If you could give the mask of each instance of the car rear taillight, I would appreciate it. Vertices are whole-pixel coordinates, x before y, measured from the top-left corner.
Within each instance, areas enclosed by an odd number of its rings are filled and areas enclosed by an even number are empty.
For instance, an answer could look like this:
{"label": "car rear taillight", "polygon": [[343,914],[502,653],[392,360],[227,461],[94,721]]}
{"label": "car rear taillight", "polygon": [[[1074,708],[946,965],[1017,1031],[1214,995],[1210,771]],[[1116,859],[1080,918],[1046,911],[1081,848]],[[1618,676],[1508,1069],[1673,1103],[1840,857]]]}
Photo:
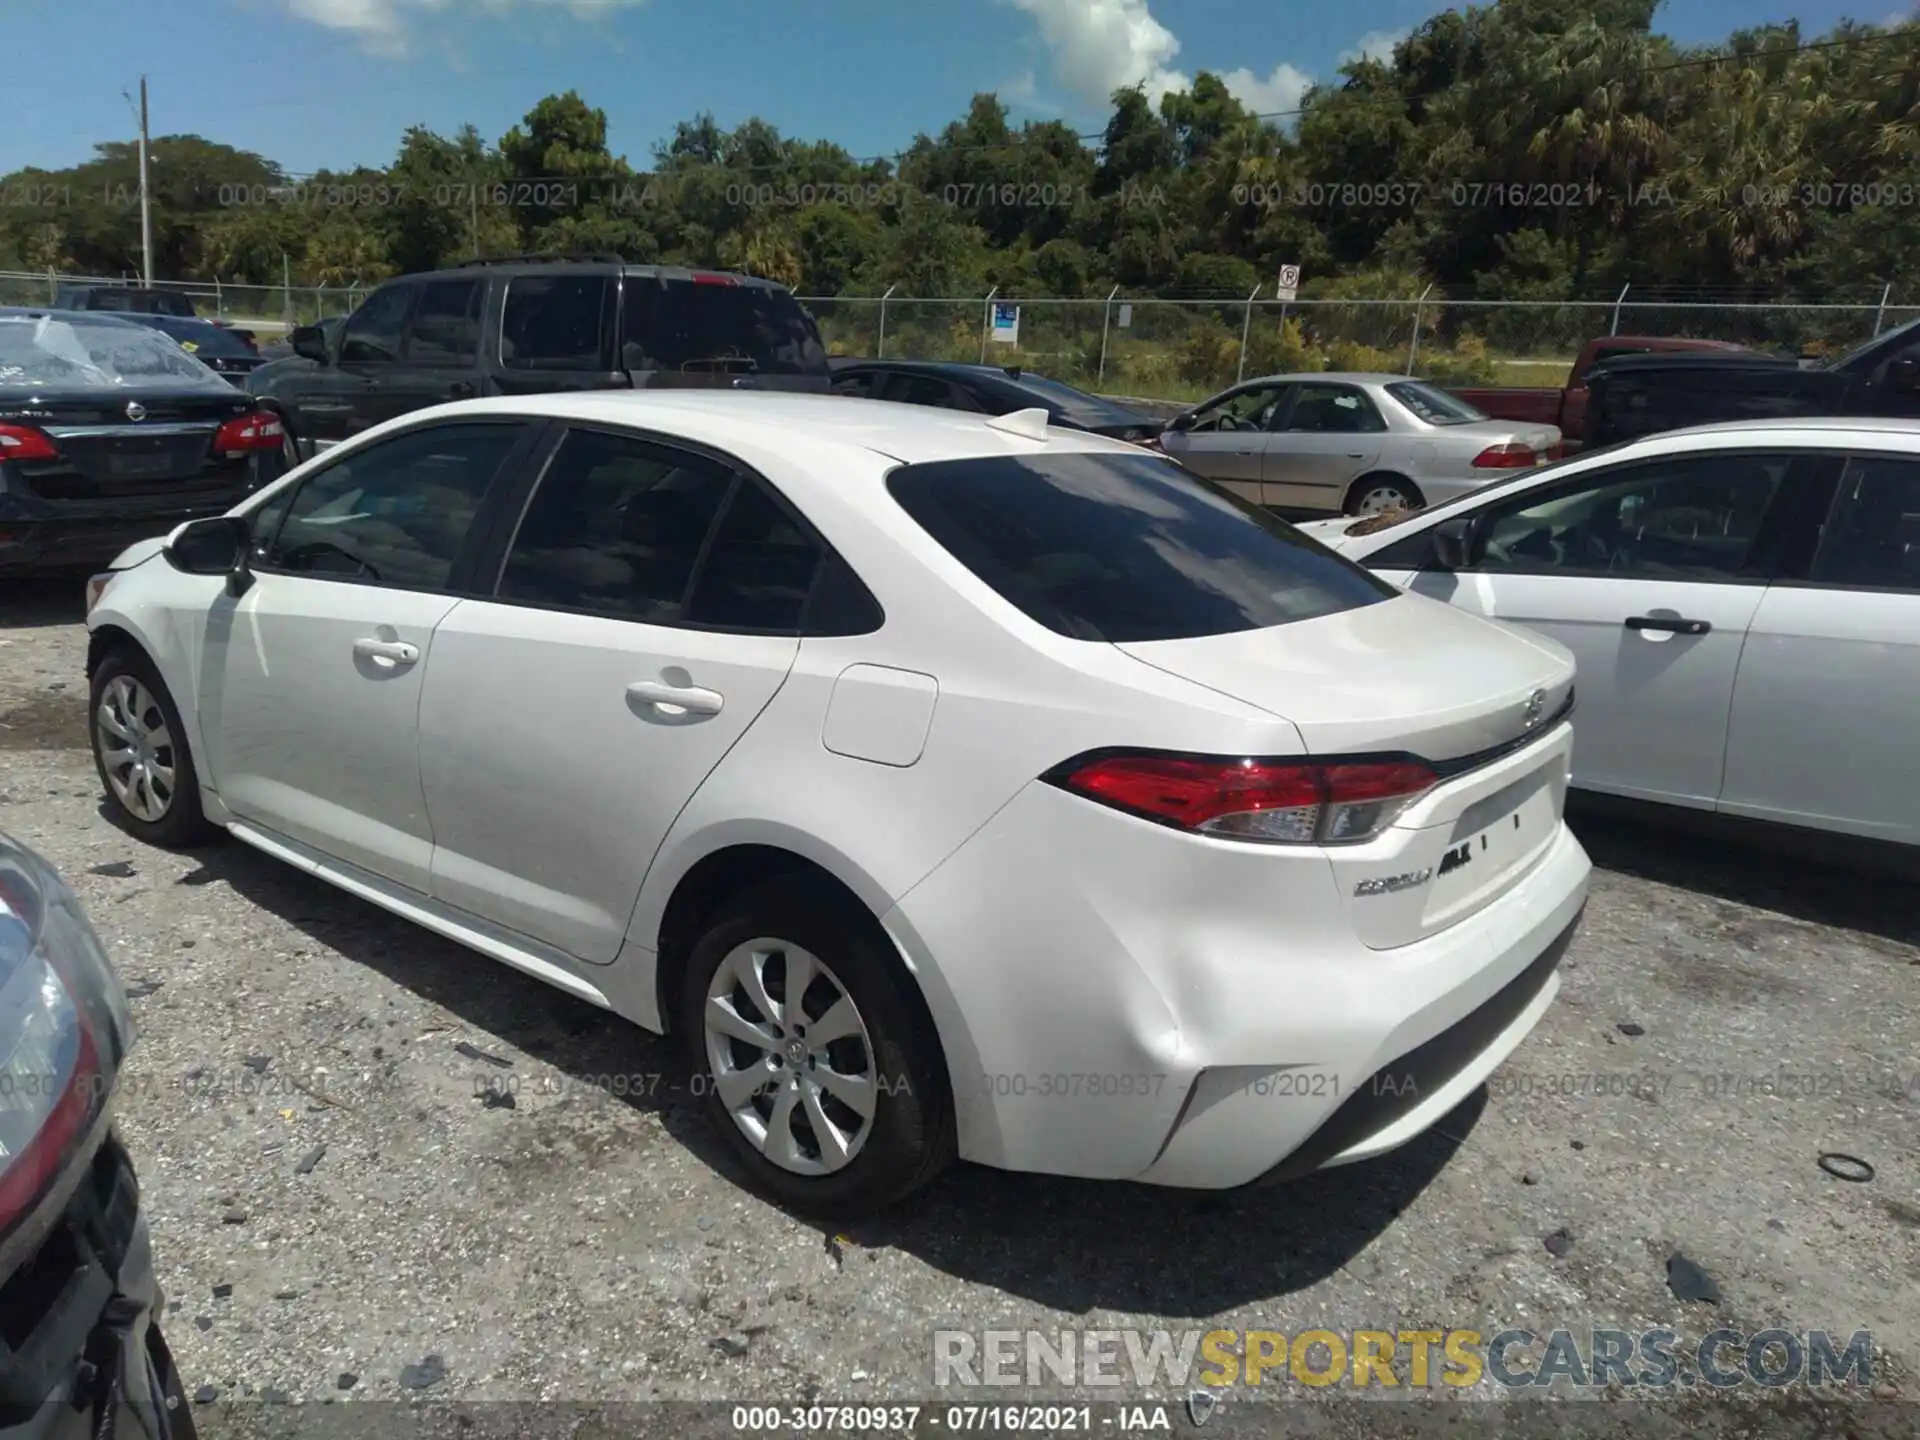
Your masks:
{"label": "car rear taillight", "polygon": [[0,461],[37,461],[58,458],[58,451],[50,438],[37,428],[10,424],[0,424]]}
{"label": "car rear taillight", "polygon": [[1488,447],[1472,460],[1473,468],[1529,468],[1539,463],[1533,448],[1527,445],[1518,443],[1504,443]]}
{"label": "car rear taillight", "polygon": [[1350,844],[1372,839],[1439,781],[1433,770],[1416,761],[1283,761],[1121,754],[1070,763],[1048,778],[1070,791],[1150,820],[1216,838],[1282,844]]}
{"label": "car rear taillight", "polygon": [[213,448],[220,453],[230,455],[261,451],[277,451],[282,447],[285,431],[279,416],[269,411],[255,411],[228,421],[221,426],[214,439]]}

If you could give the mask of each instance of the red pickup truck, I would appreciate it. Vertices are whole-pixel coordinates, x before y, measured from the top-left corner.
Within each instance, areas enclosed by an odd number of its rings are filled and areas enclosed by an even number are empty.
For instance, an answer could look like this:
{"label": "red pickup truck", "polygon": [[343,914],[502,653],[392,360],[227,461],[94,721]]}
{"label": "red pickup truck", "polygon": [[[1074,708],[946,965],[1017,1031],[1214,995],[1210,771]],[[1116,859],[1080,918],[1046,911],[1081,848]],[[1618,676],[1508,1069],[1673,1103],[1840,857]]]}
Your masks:
{"label": "red pickup truck", "polygon": [[1556,425],[1562,433],[1562,454],[1579,450],[1585,442],[1588,399],[1587,372],[1603,361],[1631,355],[1707,351],[1743,351],[1748,348],[1734,343],[1710,340],[1612,335],[1587,342],[1573,363],[1565,389],[1516,387],[1451,389],[1451,393],[1495,419]]}

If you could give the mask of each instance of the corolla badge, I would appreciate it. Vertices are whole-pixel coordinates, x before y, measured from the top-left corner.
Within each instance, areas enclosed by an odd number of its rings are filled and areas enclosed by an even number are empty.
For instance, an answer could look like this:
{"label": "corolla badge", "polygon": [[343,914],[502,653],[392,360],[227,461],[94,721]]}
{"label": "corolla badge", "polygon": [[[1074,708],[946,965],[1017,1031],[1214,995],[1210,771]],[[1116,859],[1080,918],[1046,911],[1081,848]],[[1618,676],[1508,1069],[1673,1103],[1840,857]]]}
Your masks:
{"label": "corolla badge", "polygon": [[125,408],[125,413],[128,420],[134,422],[143,421],[148,413],[146,407],[136,401],[129,401]]}
{"label": "corolla badge", "polygon": [[1354,895],[1358,898],[1396,893],[1423,885],[1432,879],[1434,872],[1431,866],[1423,869],[1392,876],[1372,878],[1360,881],[1355,887]]}
{"label": "corolla badge", "polygon": [[1529,730],[1535,727],[1543,717],[1547,698],[1545,690],[1536,690],[1528,697],[1523,714],[1523,729]]}

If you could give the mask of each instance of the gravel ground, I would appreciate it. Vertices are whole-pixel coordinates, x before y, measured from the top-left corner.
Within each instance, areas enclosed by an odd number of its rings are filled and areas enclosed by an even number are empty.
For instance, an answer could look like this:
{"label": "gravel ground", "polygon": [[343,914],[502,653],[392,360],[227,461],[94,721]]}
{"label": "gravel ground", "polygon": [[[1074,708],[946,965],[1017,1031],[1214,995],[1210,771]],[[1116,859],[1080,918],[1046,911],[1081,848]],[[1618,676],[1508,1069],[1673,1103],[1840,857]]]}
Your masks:
{"label": "gravel ground", "polygon": [[[1920,1343],[1920,921],[1914,887],[1680,838],[1659,827],[1590,823],[1581,832],[1600,867],[1558,1003],[1494,1083],[1427,1137],[1383,1160],[1249,1197],[1203,1197],[956,1168],[909,1210],[841,1235],[799,1222],[741,1190],[689,1101],[681,1067],[662,1042],[234,843],[183,856],[143,848],[106,821],[84,737],[84,635],[70,589],[0,587],[0,827],[42,850],[72,880],[133,993],[139,1032],[122,1103],[123,1127],[140,1170],[179,1367],[203,1400],[292,1399],[927,1401],[934,1328],[1190,1327],[1209,1328],[1668,1327],[1694,1339],[1716,1326],[1874,1332],[1880,1398],[1912,1398]],[[1677,1300],[1666,1274],[1681,1252],[1718,1282],[1718,1304]],[[1875,1180],[1843,1184],[1816,1167],[1830,1149],[1870,1160]]]}

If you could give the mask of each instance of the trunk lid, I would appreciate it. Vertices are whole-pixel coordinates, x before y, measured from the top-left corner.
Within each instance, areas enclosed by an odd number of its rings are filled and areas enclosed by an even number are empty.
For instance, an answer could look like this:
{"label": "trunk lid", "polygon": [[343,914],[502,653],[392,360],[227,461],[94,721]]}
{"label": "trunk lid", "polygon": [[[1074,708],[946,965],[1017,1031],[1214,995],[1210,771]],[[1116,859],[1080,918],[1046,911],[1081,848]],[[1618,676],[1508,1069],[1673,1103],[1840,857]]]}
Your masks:
{"label": "trunk lid", "polygon": [[184,501],[244,487],[250,472],[248,459],[231,460],[213,455],[212,440],[222,424],[254,409],[247,395],[228,384],[181,390],[119,390],[35,396],[23,421],[43,430],[60,452],[56,459],[18,464],[20,475],[35,494],[49,502],[101,502],[126,497],[168,496]]}
{"label": "trunk lid", "polygon": [[1571,727],[1563,721],[1574,690],[1574,658],[1551,640],[1410,594],[1340,613],[1266,630],[1117,646],[1138,660],[1269,710],[1293,723],[1310,755],[1412,754],[1433,765],[1442,779],[1381,835],[1365,844],[1325,848],[1358,937],[1372,949],[1389,949],[1419,941],[1478,912],[1517,884],[1548,853],[1559,831],[1570,769]]}

